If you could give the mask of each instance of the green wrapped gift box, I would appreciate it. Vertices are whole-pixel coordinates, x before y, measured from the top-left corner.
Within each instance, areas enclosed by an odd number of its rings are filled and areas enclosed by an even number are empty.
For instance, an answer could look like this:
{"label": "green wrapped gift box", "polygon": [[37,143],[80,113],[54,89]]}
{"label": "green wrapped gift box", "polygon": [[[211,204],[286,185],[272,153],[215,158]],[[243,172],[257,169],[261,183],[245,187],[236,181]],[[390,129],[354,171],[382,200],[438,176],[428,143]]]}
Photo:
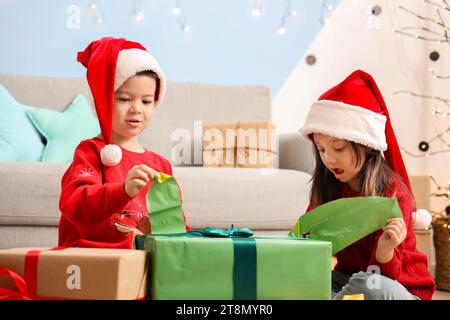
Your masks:
{"label": "green wrapped gift box", "polygon": [[331,242],[306,239],[297,239],[286,237],[261,237],[235,238],[205,237],[191,232],[182,234],[166,235],[149,235],[141,236],[136,239],[136,247],[150,252],[150,291],[149,296],[153,299],[215,299],[219,300],[244,299],[331,299]]}

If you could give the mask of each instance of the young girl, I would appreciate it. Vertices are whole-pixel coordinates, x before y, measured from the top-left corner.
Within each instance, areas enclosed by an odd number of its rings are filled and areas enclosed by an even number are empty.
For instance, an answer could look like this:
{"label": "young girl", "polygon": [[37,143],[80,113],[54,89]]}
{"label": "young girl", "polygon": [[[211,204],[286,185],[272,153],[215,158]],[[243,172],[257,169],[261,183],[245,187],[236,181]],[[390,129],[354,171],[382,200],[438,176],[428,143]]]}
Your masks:
{"label": "young girl", "polygon": [[413,226],[412,212],[416,209],[408,178],[394,133],[391,125],[387,108],[374,79],[367,73],[357,70],[339,84],[324,93],[311,107],[304,126],[301,131],[305,138],[313,142],[316,164],[312,179],[312,186],[308,211],[324,203],[340,198],[366,196],[375,196],[396,197],[403,214],[403,219],[390,219],[384,228],[371,234],[342,250],[336,254],[337,264],[333,273],[333,282],[341,282],[341,286],[346,284],[339,293],[339,287],[333,288],[335,299],[341,299],[345,295],[364,293],[366,299],[431,299],[435,288],[434,281],[427,269],[427,257],[416,249],[416,242]]}
{"label": "young girl", "polygon": [[138,136],[148,125],[155,107],[163,102],[166,87],[165,76],[156,60],[139,43],[108,37],[93,42],[82,52],[78,52],[78,59],[87,69],[87,78],[93,97],[102,133],[94,138],[82,141],[76,149],[72,163],[63,176],[61,186],[60,209],[62,213],[59,226],[59,246],[66,246],[124,248],[133,248],[133,236],[138,233],[150,233],[146,196],[155,176],[162,172],[172,175],[172,168],[170,162],[161,156],[142,147],[138,141]]}

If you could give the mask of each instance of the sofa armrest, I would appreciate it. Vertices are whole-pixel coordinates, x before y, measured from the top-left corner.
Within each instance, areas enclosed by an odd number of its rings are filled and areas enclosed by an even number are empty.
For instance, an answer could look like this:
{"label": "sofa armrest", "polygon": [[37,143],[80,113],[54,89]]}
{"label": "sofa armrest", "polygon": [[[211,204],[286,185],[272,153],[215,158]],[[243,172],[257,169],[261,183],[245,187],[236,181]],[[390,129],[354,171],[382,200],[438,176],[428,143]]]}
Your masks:
{"label": "sofa armrest", "polygon": [[302,171],[311,174],[313,173],[315,163],[313,155],[312,147],[311,143],[305,140],[302,135],[298,132],[288,133],[279,134],[279,169],[290,169]]}

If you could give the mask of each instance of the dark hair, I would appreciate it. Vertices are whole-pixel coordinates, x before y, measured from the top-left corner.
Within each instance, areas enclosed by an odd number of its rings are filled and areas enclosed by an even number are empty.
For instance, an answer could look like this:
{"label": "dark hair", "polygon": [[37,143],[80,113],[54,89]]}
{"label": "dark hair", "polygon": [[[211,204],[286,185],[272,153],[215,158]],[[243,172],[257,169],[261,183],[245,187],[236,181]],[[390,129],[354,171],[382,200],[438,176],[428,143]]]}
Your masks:
{"label": "dark hair", "polygon": [[[364,154],[366,155],[365,161],[362,167],[359,175],[361,186],[361,191],[360,196],[385,196],[388,188],[394,179],[400,183],[402,189],[406,190],[407,195],[412,203],[412,207],[415,208],[415,203],[414,198],[409,189],[404,182],[402,178],[391,169],[384,158],[381,152],[366,146],[349,141],[345,141],[351,148],[353,157],[354,155],[356,162],[355,168],[360,165]],[[321,160],[317,146],[313,142],[313,150],[316,162],[316,165],[311,179],[312,183],[310,194],[310,203],[311,209],[327,202],[335,200],[339,198],[343,183],[337,179],[326,167]],[[393,193],[392,197],[397,196]]]}
{"label": "dark hair", "polygon": [[155,101],[158,101],[159,99],[160,87],[160,79],[156,72],[155,72],[151,70],[145,70],[136,73],[136,76],[147,76],[153,79],[155,79],[156,83],[155,97]]}

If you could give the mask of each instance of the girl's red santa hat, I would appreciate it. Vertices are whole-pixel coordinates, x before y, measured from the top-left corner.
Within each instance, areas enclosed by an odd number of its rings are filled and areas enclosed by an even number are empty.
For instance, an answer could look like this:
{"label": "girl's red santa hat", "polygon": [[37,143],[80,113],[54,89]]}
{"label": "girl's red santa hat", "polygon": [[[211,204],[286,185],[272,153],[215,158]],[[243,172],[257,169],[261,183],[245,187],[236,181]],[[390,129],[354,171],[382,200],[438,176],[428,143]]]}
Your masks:
{"label": "girl's red santa hat", "polygon": [[330,89],[320,96],[317,102],[313,103],[301,132],[306,139],[312,140],[312,133],[319,133],[354,142],[384,152],[384,156],[391,168],[402,177],[411,191],[411,186],[391,123],[387,107],[376,83],[371,75],[361,70],[356,70],[343,81]]}
{"label": "girl's red santa hat", "polygon": [[157,90],[155,100],[155,107],[163,102],[166,89],[166,80],[164,72],[154,57],[141,44],[121,38],[105,37],[89,44],[84,51],[78,52],[77,60],[87,68],[87,78],[93,97],[102,135],[105,142],[105,146],[100,153],[103,165],[112,166],[116,165],[121,161],[122,153],[120,147],[112,144],[112,125],[114,102],[114,92],[129,78],[142,71],[152,71],[157,74],[159,83],[159,90]]}

